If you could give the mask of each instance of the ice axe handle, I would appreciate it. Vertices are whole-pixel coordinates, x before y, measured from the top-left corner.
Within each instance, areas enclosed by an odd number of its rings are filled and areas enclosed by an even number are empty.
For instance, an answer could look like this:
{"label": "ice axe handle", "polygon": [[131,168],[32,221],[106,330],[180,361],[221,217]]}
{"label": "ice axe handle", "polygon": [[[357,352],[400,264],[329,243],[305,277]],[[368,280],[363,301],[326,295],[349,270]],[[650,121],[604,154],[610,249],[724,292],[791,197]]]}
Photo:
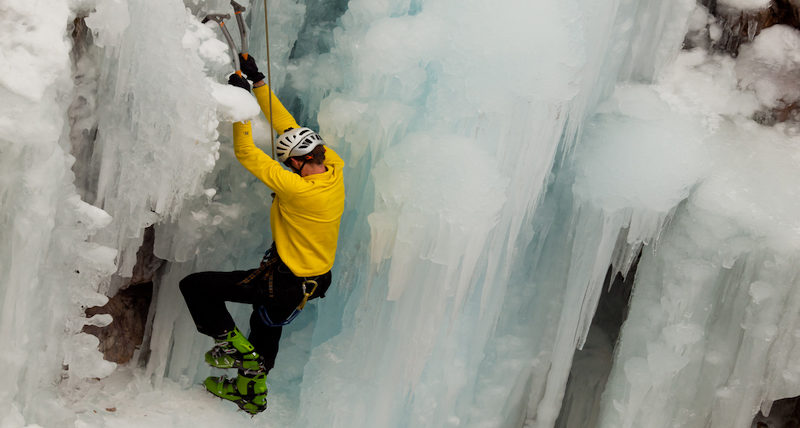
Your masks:
{"label": "ice axe handle", "polygon": [[237,50],[232,38],[225,25],[224,22],[220,22],[220,27],[228,43],[233,61],[234,68],[237,74],[241,75],[241,69],[237,52]]}
{"label": "ice axe handle", "polygon": [[224,22],[224,19],[230,18],[230,14],[209,14],[201,21],[204,23],[210,20],[218,23],[219,26],[228,44],[230,50],[230,54],[234,68],[237,74],[241,75],[241,70],[238,57],[236,45],[234,43],[230,35]]}

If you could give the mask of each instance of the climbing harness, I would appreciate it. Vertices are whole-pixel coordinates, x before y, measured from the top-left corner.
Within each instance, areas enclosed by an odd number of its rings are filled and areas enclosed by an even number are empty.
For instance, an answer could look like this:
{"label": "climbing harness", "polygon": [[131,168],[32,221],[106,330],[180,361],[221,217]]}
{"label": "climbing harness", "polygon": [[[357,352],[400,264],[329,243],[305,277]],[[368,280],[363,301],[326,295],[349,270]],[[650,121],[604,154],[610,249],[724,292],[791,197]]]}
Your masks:
{"label": "climbing harness", "polygon": [[[265,306],[259,306],[258,312],[264,324],[270,327],[284,326],[292,322],[302,311],[306,303],[316,290],[319,284],[314,280],[306,279],[301,285],[304,296],[300,303],[286,319],[282,322],[277,323],[271,320]],[[309,285],[311,287],[310,292],[308,289]]]}
{"label": "climbing harness", "polygon": [[[317,289],[318,283],[315,279],[303,278],[303,282],[300,284],[303,294],[303,298],[299,304],[285,320],[281,322],[274,322],[270,317],[265,306],[259,304],[257,311],[263,323],[270,327],[285,326],[292,322],[302,311],[308,301]],[[266,251],[259,267],[236,285],[245,285],[249,283],[260,276],[267,280],[268,286],[268,294],[270,298],[274,298],[274,272],[277,268],[280,260],[273,246]]]}
{"label": "climbing harness", "polygon": [[[224,20],[230,18],[230,14],[209,14],[201,21],[204,23],[211,21],[217,22],[228,44],[231,54],[232,62],[235,72],[238,76],[242,75],[241,69],[237,52],[241,53],[244,59],[248,59],[249,55],[247,37],[248,29],[241,14],[247,9],[235,1],[231,0],[230,3],[234,10],[241,40],[241,51],[238,50],[225,24]],[[271,78],[271,67],[268,17],[267,0],[264,0],[265,35],[266,39],[267,73],[267,82],[268,88],[272,89]],[[272,158],[276,160],[275,147],[275,138],[274,131],[270,130],[270,138],[272,149]],[[268,101],[269,109],[269,123],[273,124],[272,96],[270,96]]]}
{"label": "climbing harness", "polygon": [[272,272],[273,268],[278,262],[278,257],[272,255],[273,248],[272,247],[266,251],[258,268],[236,285],[243,285],[247,284],[260,275],[264,274],[264,279],[269,279],[269,285],[270,297],[274,297],[272,283]]}

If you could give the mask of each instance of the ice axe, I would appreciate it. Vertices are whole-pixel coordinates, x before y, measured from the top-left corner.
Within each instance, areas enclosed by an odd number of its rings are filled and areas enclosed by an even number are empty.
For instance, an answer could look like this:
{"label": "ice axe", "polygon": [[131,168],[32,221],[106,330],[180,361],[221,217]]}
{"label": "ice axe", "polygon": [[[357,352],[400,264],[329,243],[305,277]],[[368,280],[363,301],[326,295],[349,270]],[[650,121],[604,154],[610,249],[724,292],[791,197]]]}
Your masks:
{"label": "ice axe", "polygon": [[241,41],[241,53],[245,60],[248,59],[248,52],[247,31],[247,27],[241,14],[247,9],[235,1],[231,0],[230,3],[234,10],[239,30]]}
{"label": "ice axe", "polygon": [[242,75],[236,47],[230,34],[225,26],[224,19],[230,19],[230,14],[209,14],[201,21],[204,23],[211,21],[217,22],[229,46],[232,60],[236,74],[240,76]]}

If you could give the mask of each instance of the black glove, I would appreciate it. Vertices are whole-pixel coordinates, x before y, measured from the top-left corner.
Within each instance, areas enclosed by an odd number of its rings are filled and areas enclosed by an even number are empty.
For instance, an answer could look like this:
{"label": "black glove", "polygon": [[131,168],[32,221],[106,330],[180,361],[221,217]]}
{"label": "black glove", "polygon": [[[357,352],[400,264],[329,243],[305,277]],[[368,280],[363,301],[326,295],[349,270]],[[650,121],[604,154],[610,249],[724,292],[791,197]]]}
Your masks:
{"label": "black glove", "polygon": [[234,73],[230,75],[228,80],[228,84],[238,87],[242,88],[249,92],[250,90],[250,85],[248,81],[243,77]]}
{"label": "black glove", "polygon": [[247,60],[240,52],[239,59],[241,71],[245,74],[248,79],[255,83],[264,79],[265,78],[264,74],[259,71],[257,66],[255,60],[252,55],[248,54]]}

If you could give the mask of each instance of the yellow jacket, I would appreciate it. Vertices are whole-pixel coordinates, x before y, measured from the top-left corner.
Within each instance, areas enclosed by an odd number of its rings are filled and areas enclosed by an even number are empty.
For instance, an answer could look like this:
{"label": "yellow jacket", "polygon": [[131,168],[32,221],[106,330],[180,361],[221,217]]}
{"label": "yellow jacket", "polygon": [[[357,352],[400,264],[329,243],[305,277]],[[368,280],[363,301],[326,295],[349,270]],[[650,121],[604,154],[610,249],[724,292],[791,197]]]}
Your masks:
{"label": "yellow jacket", "polygon": [[[325,159],[326,172],[303,177],[283,168],[280,163],[268,156],[254,144],[251,132],[251,123],[247,121],[233,123],[235,155],[242,165],[276,193],[270,212],[270,226],[279,256],[297,277],[309,277],[324,274],[333,267],[341,217],[344,209],[345,192],[343,180],[344,160],[330,148],[326,146]],[[280,134],[291,128],[299,127],[294,119],[268,87],[264,85],[253,90],[264,114],[269,118],[269,99],[272,98],[273,116],[273,128]]]}

